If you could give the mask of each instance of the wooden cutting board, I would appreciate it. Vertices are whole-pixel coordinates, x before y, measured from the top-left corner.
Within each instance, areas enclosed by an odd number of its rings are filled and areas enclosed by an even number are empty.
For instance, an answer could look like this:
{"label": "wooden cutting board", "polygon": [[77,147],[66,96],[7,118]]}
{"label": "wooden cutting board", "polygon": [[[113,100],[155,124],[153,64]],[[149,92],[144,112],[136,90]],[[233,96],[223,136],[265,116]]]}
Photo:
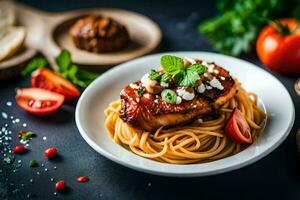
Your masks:
{"label": "wooden cutting board", "polygon": [[[26,27],[27,34],[26,39],[25,46],[19,54],[14,56],[7,60],[0,63],[0,70],[18,65],[25,60],[34,56],[37,50],[38,51],[45,55],[54,68],[56,68],[54,60],[63,47],[71,52],[73,62],[82,65],[93,68],[110,67],[150,53],[157,49],[160,43],[162,35],[159,26],[149,18],[140,14],[133,12],[119,9],[105,8],[89,9],[72,11],[57,13],[52,13],[41,11],[15,2],[15,11],[18,24]],[[131,40],[130,44],[122,50],[108,53],[93,53],[76,48],[68,33],[69,29],[78,18],[88,15],[89,14],[103,15],[111,17],[125,26],[129,33]]]}

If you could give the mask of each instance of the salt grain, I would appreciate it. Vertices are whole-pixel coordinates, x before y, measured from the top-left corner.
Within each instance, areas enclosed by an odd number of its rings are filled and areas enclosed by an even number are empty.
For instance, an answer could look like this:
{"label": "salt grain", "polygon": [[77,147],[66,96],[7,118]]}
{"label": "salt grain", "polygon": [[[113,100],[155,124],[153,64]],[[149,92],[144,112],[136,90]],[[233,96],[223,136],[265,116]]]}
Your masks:
{"label": "salt grain", "polygon": [[11,101],[7,101],[6,104],[8,106],[12,106],[12,102]]}
{"label": "salt grain", "polygon": [[46,141],[47,139],[46,135],[45,137],[44,135],[43,140]]}
{"label": "salt grain", "polygon": [[14,120],[16,121],[14,122],[19,123],[20,121],[20,119],[18,118]]}
{"label": "salt grain", "polygon": [[3,112],[2,113],[2,117],[5,119],[9,118],[8,117],[7,113]]}
{"label": "salt grain", "polygon": [[25,123],[24,122],[22,126],[24,127],[27,127],[27,124]]}

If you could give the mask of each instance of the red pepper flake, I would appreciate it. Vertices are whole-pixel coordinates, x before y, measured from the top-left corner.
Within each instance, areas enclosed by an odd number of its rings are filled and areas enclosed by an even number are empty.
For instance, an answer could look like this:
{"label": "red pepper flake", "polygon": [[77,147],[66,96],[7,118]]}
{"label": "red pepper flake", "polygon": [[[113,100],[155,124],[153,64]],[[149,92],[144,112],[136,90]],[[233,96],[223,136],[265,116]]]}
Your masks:
{"label": "red pepper flake", "polygon": [[27,133],[27,131],[23,130],[21,130],[18,134],[18,138],[20,138],[21,139],[23,135]]}
{"label": "red pepper flake", "polygon": [[79,178],[78,176],[76,180],[81,183],[84,183],[89,181],[89,178],[86,176],[79,176]]}
{"label": "red pepper flake", "polygon": [[54,157],[57,153],[57,148],[56,147],[53,147],[49,148],[44,151],[44,155],[46,158],[50,158]]}
{"label": "red pepper flake", "polygon": [[13,147],[12,151],[14,152],[12,153],[22,153],[26,151],[26,148],[22,145],[18,145],[14,147]]}
{"label": "red pepper flake", "polygon": [[67,185],[65,181],[63,180],[59,180],[61,181],[56,182],[55,187],[56,190],[60,191],[64,189],[64,187],[65,189]]}

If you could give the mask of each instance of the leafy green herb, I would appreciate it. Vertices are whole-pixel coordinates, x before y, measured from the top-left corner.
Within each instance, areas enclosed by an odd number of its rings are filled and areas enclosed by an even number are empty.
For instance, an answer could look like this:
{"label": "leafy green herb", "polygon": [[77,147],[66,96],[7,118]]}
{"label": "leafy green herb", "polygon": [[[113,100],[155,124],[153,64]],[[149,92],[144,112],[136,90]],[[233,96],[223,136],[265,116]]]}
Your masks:
{"label": "leafy green herb", "polygon": [[31,167],[37,167],[38,165],[38,164],[37,160],[30,160],[29,165]]}
{"label": "leafy green herb", "polygon": [[[206,71],[206,67],[200,64],[194,64],[186,68],[184,67],[183,63],[183,59],[175,56],[168,55],[161,57],[161,64],[165,71],[173,76],[174,84],[180,86],[191,87],[195,86],[196,81],[200,79],[200,75],[201,75]],[[162,77],[167,80],[168,80],[167,74],[166,77]]]}
{"label": "leafy green herb", "polygon": [[160,76],[159,72],[155,71],[157,70],[151,69],[149,73],[149,79],[152,80],[160,80],[161,78],[161,74]]}
{"label": "leafy green herb", "polygon": [[193,64],[187,68],[187,71],[192,71],[198,73],[200,75],[204,74],[206,70],[206,67],[204,65],[196,63],[197,64]]}
{"label": "leafy green herb", "polygon": [[140,99],[143,95],[143,90],[144,89],[140,88],[138,90],[138,96]]}
{"label": "leafy green herb", "polygon": [[59,71],[60,73],[68,71],[68,70],[71,65],[71,56],[70,52],[64,49],[60,52],[60,53],[56,59],[56,62],[59,67]]}
{"label": "leafy green herb", "polygon": [[191,70],[186,70],[186,72],[184,72],[184,76],[183,77],[181,81],[180,79],[179,85],[182,86],[189,87],[193,87],[195,85],[196,81],[200,79],[200,78],[199,74],[195,71]]}
{"label": "leafy green herb", "polygon": [[176,102],[177,97],[176,93],[172,90],[168,89],[164,89],[161,93],[161,96],[164,101],[171,104],[175,104]]}
{"label": "leafy green herb", "polygon": [[39,68],[45,67],[49,67],[49,63],[48,62],[45,58],[41,57],[35,57],[37,58],[33,58],[25,67],[22,71],[21,74],[22,76],[26,76],[29,75],[34,71]]}
{"label": "leafy green herb", "polygon": [[56,62],[58,66],[58,71],[62,77],[66,78],[74,84],[80,87],[84,88],[88,86],[92,81],[100,75],[101,74],[91,72],[81,69],[71,61],[71,56],[70,52],[64,49],[63,49],[59,55],[56,59]]}
{"label": "leafy green herb", "polygon": [[219,0],[217,4],[219,15],[203,22],[199,27],[199,31],[209,37],[215,49],[227,54],[236,55],[249,52],[254,45],[257,36],[262,27],[268,23],[268,21],[280,18],[293,17],[300,17],[300,2],[297,0]]}
{"label": "leafy green herb", "polygon": [[174,76],[179,73],[183,70],[184,70],[184,64],[183,59],[175,56],[169,55],[165,55],[161,57],[161,64],[164,70],[168,73]]}
{"label": "leafy green herb", "polygon": [[168,83],[170,80],[172,76],[170,74],[166,73],[164,73],[161,77],[161,82],[163,82]]}
{"label": "leafy green herb", "polygon": [[27,140],[35,135],[34,134],[32,131],[27,131],[27,132],[22,134],[21,139],[23,140]]}

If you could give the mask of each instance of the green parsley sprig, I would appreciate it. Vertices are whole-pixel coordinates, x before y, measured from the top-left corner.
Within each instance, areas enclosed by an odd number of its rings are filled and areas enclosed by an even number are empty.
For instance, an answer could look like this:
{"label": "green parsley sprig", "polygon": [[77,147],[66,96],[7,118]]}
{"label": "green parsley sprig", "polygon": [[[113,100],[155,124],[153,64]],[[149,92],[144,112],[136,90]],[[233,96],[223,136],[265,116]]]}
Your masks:
{"label": "green parsley sprig", "polygon": [[300,18],[300,0],[218,0],[217,3],[218,15],[215,16],[201,23],[199,27],[199,31],[209,37],[213,47],[220,52],[236,56],[242,53],[247,53],[254,47],[255,41],[259,32],[265,24],[266,25],[270,20],[275,20],[281,18],[287,18],[289,17]]}
{"label": "green parsley sprig", "polygon": [[[74,84],[80,87],[84,88],[88,86],[93,80],[97,78],[100,74],[87,71],[79,68],[76,64],[72,63],[71,56],[70,52],[64,49],[63,49],[55,60],[58,66],[58,68],[57,73]],[[45,67],[50,68],[49,62],[43,57],[36,57],[31,60],[26,66],[22,72],[21,71],[22,76],[26,76],[31,74],[36,69]]]}

